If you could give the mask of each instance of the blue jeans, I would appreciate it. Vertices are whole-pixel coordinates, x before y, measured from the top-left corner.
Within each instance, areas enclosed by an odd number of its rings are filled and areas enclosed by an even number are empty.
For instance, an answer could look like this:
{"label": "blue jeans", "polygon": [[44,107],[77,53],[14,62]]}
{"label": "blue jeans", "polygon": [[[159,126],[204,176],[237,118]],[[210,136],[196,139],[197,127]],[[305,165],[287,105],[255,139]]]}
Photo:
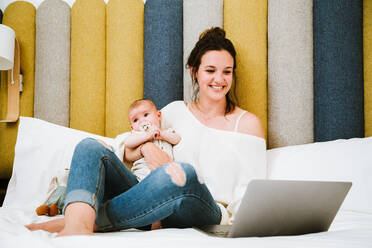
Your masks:
{"label": "blue jeans", "polygon": [[214,200],[205,184],[201,184],[194,169],[191,165],[183,163],[176,163],[184,180],[174,176],[167,167],[174,163],[165,164],[153,171],[139,183],[136,178],[113,152],[94,139],[88,138],[83,140],[76,146],[72,160],[66,192],[66,198],[63,213],[68,204],[75,202],[84,202],[92,206],[96,212],[96,218],[95,222],[100,231],[113,231],[131,228],[149,229],[149,225],[158,221],[162,221],[162,227],[177,227],[181,228],[214,224],[219,224],[221,219],[220,209]]}

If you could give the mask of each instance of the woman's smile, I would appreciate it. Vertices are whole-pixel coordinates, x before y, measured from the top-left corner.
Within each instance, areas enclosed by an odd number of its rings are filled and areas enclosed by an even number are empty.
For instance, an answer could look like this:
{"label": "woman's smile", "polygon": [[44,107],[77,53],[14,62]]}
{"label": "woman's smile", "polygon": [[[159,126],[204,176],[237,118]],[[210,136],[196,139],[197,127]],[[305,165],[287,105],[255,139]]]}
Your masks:
{"label": "woman's smile", "polygon": [[213,85],[208,86],[214,89],[223,89],[227,86],[221,86]]}

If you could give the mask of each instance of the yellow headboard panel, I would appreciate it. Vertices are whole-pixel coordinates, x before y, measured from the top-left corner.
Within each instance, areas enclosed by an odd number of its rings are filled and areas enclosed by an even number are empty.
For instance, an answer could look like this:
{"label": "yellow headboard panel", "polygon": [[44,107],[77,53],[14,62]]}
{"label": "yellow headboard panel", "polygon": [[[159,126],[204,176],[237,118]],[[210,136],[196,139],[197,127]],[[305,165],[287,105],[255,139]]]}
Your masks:
{"label": "yellow headboard panel", "polygon": [[239,106],[257,115],[260,119],[267,133],[267,0],[254,0],[248,1],[234,0],[224,1],[224,26],[227,36],[234,44],[237,54],[236,61],[237,59],[236,78],[238,82],[236,90],[239,101]]}
{"label": "yellow headboard panel", "polygon": [[106,44],[107,48],[106,69],[106,130],[105,135],[109,137],[114,137],[119,134],[130,130],[130,126],[127,111],[130,104],[136,99],[143,98],[143,67],[144,5],[142,0],[110,0],[107,6],[107,31]]}
{"label": "yellow headboard panel", "polygon": [[81,130],[101,135],[105,135],[105,90],[106,62],[105,55],[106,11],[106,3],[102,0],[77,0],[74,4],[71,11],[71,86],[70,105],[70,127]]}
{"label": "yellow headboard panel", "polygon": [[[20,45],[21,55],[21,73],[23,76],[23,91],[20,98],[20,115],[33,117],[34,101],[34,74],[35,68],[34,64],[35,54],[35,16],[36,12],[35,8],[32,4],[25,2],[14,2],[5,9],[2,23],[12,28],[15,32]],[[12,167],[14,155],[14,149],[17,137],[18,123],[0,123],[0,174],[0,178],[10,178],[12,171]],[[1,93],[0,97],[1,101],[0,111],[1,111],[0,115],[3,120],[5,116],[7,108],[7,87],[6,82],[7,78],[4,71],[2,72],[1,83]]]}

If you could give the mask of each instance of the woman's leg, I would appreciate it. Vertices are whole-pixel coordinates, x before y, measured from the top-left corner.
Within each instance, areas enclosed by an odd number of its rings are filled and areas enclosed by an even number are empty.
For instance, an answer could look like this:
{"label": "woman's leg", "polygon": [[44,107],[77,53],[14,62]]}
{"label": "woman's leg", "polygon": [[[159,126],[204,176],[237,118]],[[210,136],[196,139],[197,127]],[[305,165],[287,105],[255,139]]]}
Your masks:
{"label": "woman's leg", "polygon": [[76,146],[72,160],[66,192],[65,206],[63,211],[65,215],[65,225],[63,229],[59,234],[60,236],[78,234],[90,234],[93,232],[94,222],[96,218],[96,214],[102,202],[124,192],[139,182],[136,178],[117,157],[116,155],[96,140],[89,138],[83,140]]}
{"label": "woman's leg", "polygon": [[[85,139],[76,148],[71,166],[66,198],[65,213],[65,227],[59,235],[68,235],[92,232],[92,223],[94,219],[99,231],[117,230],[147,226],[161,220],[163,227],[188,227],[219,223],[221,218],[220,210],[206,186],[198,181],[197,175],[193,167],[187,164],[171,163],[160,167],[154,171],[140,183],[136,184],[137,180],[115,155],[105,148],[95,140]],[[94,212],[93,216],[85,213],[82,209],[87,207]],[[84,218],[88,217],[88,220],[79,218],[81,211]],[[77,204],[84,201],[83,208]],[[79,227],[77,231],[75,227]]]}
{"label": "woman's leg", "polygon": [[99,209],[96,223],[101,231],[108,231],[142,227],[161,220],[163,227],[188,227],[205,225],[210,224],[220,224],[221,212],[205,184],[199,182],[197,175],[194,169],[191,165],[173,162],[162,166],[153,171],[149,176],[127,191],[104,203]]}

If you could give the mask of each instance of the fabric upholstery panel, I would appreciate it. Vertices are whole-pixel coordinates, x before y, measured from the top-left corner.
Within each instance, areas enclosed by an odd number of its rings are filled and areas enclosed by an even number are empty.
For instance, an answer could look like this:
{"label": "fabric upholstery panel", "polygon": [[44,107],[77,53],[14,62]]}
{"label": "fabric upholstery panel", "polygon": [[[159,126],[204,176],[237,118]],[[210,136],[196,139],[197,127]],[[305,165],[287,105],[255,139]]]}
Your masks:
{"label": "fabric upholstery panel", "polygon": [[106,74],[105,67],[106,59],[105,46],[106,5],[103,0],[77,0],[74,4],[71,10],[71,72],[70,119],[70,127],[100,135],[104,135],[105,129],[105,80]]}
{"label": "fabric upholstery panel", "polygon": [[[1,9],[0,10],[0,25],[2,23],[3,13]],[[0,81],[1,83],[1,79],[2,75],[1,74],[3,73],[0,72]]]}
{"label": "fabric upholstery panel", "polygon": [[363,8],[364,13],[363,16],[363,46],[364,52],[363,50],[364,58],[364,102],[365,124],[365,136],[367,137],[372,136],[372,1],[368,0],[365,0]]}
{"label": "fabric upholstery panel", "polygon": [[[35,48],[35,19],[36,11],[34,6],[28,2],[21,1],[10,4],[5,10],[3,17],[3,23],[14,30],[20,45],[20,55],[21,73],[23,76],[23,90],[20,96],[20,115],[32,117],[34,109],[34,70]],[[18,126],[19,121],[16,123],[0,123],[0,145],[1,149],[0,156],[0,178],[10,178],[12,170],[14,155],[14,148],[16,143]],[[4,119],[7,111],[7,79],[6,72],[2,71],[0,94],[0,112],[1,119]]]}
{"label": "fabric upholstery panel", "polygon": [[212,27],[223,27],[223,0],[188,0],[183,2],[183,61],[184,69],[183,78],[184,86],[183,90],[184,100],[191,103],[192,94],[193,94],[192,82],[190,74],[190,70],[185,68],[186,63],[191,51],[194,47],[199,38],[200,34],[205,30]]}
{"label": "fabric upholstery panel", "polygon": [[314,137],[315,141],[325,141],[343,138],[364,137],[363,62],[363,33],[362,29],[363,7],[363,0],[352,1],[344,0],[315,0],[313,17],[314,19],[314,79]]}
{"label": "fabric upholstery panel", "polygon": [[269,148],[310,143],[314,141],[313,121],[314,123],[313,110],[313,39],[312,20],[313,6],[312,1],[304,0],[269,0],[268,3],[268,138]]}
{"label": "fabric upholstery panel", "polygon": [[145,5],[144,28],[144,97],[154,101],[157,107],[160,109],[172,101],[183,99],[183,0],[147,0]]}
{"label": "fabric upholstery panel", "polygon": [[69,5],[65,2],[61,0],[45,0],[38,8],[36,12],[36,40],[35,63],[35,80],[34,117],[67,127],[69,126],[70,100],[70,19],[71,11]]}
{"label": "fabric upholstery panel", "polygon": [[240,107],[251,112],[259,117],[267,133],[267,0],[253,0],[249,1],[231,0],[224,0],[224,29],[226,30],[227,36],[234,44],[237,53],[236,60],[237,58],[236,79],[237,83],[236,88],[237,95]]}
{"label": "fabric upholstery panel", "polygon": [[110,0],[107,6],[107,39],[106,84],[106,136],[114,137],[121,133],[126,132],[130,130],[130,124],[128,116],[128,109],[131,103],[135,100],[143,98],[143,35],[144,13],[144,3],[140,0]]}

